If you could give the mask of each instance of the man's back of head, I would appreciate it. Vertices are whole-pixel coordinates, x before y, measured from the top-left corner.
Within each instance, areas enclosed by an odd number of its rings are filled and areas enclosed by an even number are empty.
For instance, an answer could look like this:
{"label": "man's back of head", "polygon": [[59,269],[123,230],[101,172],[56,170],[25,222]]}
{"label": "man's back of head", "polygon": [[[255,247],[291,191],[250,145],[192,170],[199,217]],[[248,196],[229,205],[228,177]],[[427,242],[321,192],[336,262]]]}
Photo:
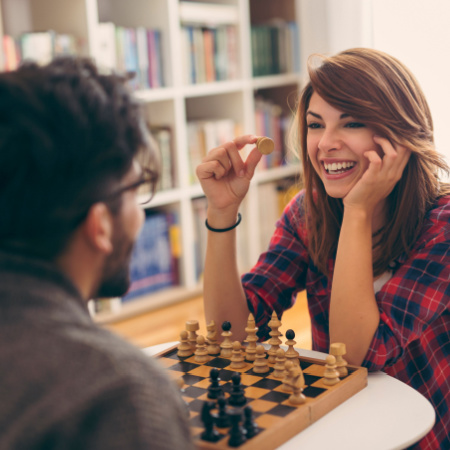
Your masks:
{"label": "man's back of head", "polygon": [[111,191],[129,170],[139,150],[148,146],[148,137],[138,106],[127,89],[124,77],[99,74],[94,64],[88,59],[63,57],[42,68],[30,62],[14,72],[0,74],[0,209],[2,213],[0,224],[0,248],[37,256],[47,259],[54,259],[64,248],[73,232],[84,219],[91,205],[106,198]]}

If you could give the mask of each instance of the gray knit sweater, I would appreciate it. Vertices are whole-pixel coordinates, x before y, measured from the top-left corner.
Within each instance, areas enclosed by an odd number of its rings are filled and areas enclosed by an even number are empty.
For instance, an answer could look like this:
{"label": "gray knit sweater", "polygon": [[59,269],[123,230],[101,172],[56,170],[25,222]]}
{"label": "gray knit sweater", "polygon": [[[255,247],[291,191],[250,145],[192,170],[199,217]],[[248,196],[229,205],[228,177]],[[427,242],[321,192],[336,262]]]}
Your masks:
{"label": "gray knit sweater", "polygon": [[0,252],[0,449],[75,449],[126,449],[173,449],[192,449],[186,417],[186,410],[176,389],[156,361],[144,356],[141,351],[94,324],[80,295],[70,281],[49,264]]}

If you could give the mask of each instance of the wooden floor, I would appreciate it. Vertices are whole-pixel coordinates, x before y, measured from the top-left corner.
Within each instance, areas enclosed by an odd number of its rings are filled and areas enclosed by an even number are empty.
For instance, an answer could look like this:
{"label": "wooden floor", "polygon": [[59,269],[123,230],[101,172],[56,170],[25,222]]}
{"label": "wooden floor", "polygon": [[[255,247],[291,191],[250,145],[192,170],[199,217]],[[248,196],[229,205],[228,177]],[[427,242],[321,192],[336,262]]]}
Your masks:
{"label": "wooden floor", "polygon": [[[136,317],[103,326],[109,329],[142,348],[166,342],[178,341],[180,332],[185,328],[186,320],[198,320],[200,325],[199,334],[206,335],[206,328],[202,298],[195,298],[140,315]],[[297,348],[311,349],[310,321],[306,301],[306,295],[301,292],[294,307],[284,313],[280,330],[283,336],[288,329],[293,329],[296,335]]]}

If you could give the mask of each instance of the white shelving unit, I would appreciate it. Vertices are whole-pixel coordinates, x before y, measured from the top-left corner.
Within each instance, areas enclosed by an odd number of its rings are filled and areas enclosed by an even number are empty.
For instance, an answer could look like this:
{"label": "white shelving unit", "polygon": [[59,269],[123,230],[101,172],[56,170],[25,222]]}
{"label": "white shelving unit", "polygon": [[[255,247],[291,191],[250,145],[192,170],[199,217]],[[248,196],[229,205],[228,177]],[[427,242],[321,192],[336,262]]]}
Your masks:
{"label": "white shelving unit", "polygon": [[[170,126],[173,133],[176,164],[176,189],[158,193],[149,207],[176,210],[180,217],[182,248],[182,258],[180,262],[181,287],[162,291],[124,305],[120,313],[99,315],[98,321],[113,320],[196,295],[201,294],[201,286],[195,275],[193,239],[194,233],[194,221],[193,200],[203,195],[200,186],[190,184],[188,170],[187,121],[205,118],[227,119],[231,118],[240,123],[244,133],[252,133],[255,129],[255,93],[262,94],[277,103],[288,112],[287,97],[292,93],[294,100],[301,85],[301,73],[292,73],[259,77],[252,77],[251,38],[251,25],[277,18],[298,23],[301,42],[303,38],[302,25],[305,19],[302,15],[303,7],[300,0],[197,0],[196,2],[172,0],[1,0],[0,18],[4,19],[0,26],[0,32],[17,37],[23,32],[53,29],[57,32],[74,34],[82,44],[81,53],[96,58],[101,50],[97,39],[99,22],[111,22],[122,27],[138,27],[159,28],[162,32],[162,50],[164,65],[165,88],[138,90],[135,95],[141,101],[149,122],[153,126]],[[238,75],[236,79],[191,85],[185,84],[181,34],[181,25],[184,20],[206,24],[219,20],[231,22],[238,30]],[[299,166],[294,164],[257,172],[242,210],[243,222],[240,228],[240,245],[246,245],[246,269],[255,262],[260,251],[258,210],[264,207],[264,200],[258,196],[258,186],[264,183],[271,183],[299,174]],[[207,9],[208,14],[198,12]],[[215,7],[219,12],[214,15]]]}

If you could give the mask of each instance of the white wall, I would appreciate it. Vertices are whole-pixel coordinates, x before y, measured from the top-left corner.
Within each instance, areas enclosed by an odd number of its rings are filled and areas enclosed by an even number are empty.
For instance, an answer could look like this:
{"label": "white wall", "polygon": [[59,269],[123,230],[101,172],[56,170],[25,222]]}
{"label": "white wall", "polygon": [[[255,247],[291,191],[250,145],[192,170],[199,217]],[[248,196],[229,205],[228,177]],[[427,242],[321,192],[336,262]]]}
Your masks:
{"label": "white wall", "polygon": [[304,57],[314,52],[322,52],[332,54],[351,47],[372,47],[386,52],[398,58],[412,71],[418,80],[428,100],[432,113],[434,122],[436,146],[450,165],[450,0],[301,0],[301,24],[304,31],[303,36],[302,50]]}
{"label": "white wall", "polygon": [[372,4],[373,12],[373,47],[387,52],[396,57],[409,67],[418,80],[428,100],[433,116],[437,149],[444,154],[450,165],[450,135],[449,131],[450,111],[450,0],[374,0]]}

